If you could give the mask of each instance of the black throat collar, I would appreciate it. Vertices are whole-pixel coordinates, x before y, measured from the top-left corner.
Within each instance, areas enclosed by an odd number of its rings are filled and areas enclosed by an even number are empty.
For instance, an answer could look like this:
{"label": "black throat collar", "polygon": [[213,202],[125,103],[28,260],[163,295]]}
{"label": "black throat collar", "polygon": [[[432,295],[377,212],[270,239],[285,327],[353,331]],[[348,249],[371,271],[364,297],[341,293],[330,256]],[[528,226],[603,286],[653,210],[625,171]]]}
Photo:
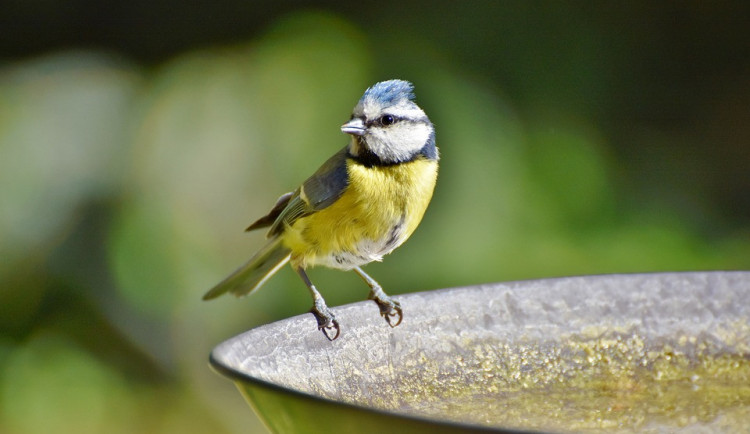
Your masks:
{"label": "black throat collar", "polygon": [[395,161],[397,162],[385,161],[383,160],[373,152],[371,150],[361,147],[357,155],[354,155],[350,152],[348,152],[347,157],[368,168],[375,167],[384,167],[396,165],[400,164],[407,161]]}

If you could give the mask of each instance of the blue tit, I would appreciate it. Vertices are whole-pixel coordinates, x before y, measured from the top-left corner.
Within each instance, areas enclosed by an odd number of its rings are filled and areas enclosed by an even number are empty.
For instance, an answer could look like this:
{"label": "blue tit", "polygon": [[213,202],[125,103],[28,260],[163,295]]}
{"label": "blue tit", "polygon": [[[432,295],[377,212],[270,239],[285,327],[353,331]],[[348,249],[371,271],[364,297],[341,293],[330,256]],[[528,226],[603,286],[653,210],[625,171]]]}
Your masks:
{"label": "blue tit", "polygon": [[295,191],[281,196],[268,214],[250,225],[246,231],[269,227],[266,244],[246,263],[206,293],[203,300],[212,299],[227,292],[240,296],[248,294],[261,286],[288,261],[303,280],[313,298],[312,312],[315,316],[320,330],[332,341],[340,335],[339,323],[306,273],[307,268],[318,265],[344,270],[354,270],[370,287],[369,298],[377,302],[381,314],[393,328],[401,323],[403,315],[400,303],[387,296],[379,284],[362,270],[361,266],[381,259],[406,241],[418,226],[431,199],[437,178],[439,157],[432,124],[423,110],[415,103],[412,83],[400,80],[390,80],[377,83],[366,90],[354,109],[350,120],[341,127],[341,131],[351,136],[349,143],[329,159]]}

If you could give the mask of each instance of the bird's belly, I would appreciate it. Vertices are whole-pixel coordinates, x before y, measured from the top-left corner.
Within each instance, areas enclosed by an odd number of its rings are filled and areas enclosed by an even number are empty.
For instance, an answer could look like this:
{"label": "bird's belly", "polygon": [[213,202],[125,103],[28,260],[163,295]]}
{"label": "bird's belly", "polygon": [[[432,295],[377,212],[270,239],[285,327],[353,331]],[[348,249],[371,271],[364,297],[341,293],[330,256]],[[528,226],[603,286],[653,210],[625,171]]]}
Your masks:
{"label": "bird's belly", "polygon": [[404,230],[404,219],[400,219],[399,221],[392,224],[387,224],[384,226],[392,228],[388,231],[388,236],[381,236],[373,238],[368,237],[364,237],[350,247],[343,249],[330,251],[328,254],[319,254],[312,258],[312,265],[323,265],[331,268],[346,269],[346,270],[375,261],[381,261],[383,257],[402,244],[408,237]]}
{"label": "bird's belly", "polygon": [[372,203],[366,205],[351,203],[351,196],[345,193],[335,204],[317,213],[299,220],[288,232],[286,239],[297,241],[291,243],[292,258],[304,267],[319,265],[341,269],[349,269],[375,261],[379,261],[406,240],[410,234],[406,230],[407,214],[388,204],[381,203],[377,206]]}
{"label": "bird's belly", "polygon": [[293,226],[288,228],[284,236],[285,243],[292,251],[292,261],[303,267],[318,265],[341,269],[349,269],[375,261],[379,261],[409,238],[420,222],[432,195],[437,173],[437,164],[433,161],[418,160],[410,163],[380,168],[348,167],[350,182],[347,189],[337,201],[328,207],[296,221]]}

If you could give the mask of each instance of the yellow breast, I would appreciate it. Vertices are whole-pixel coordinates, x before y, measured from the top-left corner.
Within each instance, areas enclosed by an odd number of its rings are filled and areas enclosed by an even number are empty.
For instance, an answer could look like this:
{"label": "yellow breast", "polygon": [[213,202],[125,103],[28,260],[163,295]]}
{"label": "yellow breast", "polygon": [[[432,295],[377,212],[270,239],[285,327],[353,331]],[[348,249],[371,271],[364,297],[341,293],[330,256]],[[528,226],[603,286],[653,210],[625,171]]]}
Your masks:
{"label": "yellow breast", "polygon": [[292,250],[292,263],[302,266],[323,265],[335,268],[348,269],[378,260],[404,242],[414,231],[420,222],[431,199],[437,176],[438,161],[419,158],[413,161],[396,165],[366,167],[351,160],[347,161],[349,184],[342,196],[330,206],[311,215],[299,219],[284,232],[284,244]]}

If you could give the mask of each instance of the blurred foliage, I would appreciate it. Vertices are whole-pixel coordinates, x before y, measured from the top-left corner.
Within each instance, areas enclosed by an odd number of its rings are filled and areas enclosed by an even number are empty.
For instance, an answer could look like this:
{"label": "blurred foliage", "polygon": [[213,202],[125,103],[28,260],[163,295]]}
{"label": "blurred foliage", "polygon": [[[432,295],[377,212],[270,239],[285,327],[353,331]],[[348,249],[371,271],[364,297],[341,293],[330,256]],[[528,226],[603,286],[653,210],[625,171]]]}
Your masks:
{"label": "blurred foliage", "polygon": [[[231,385],[206,368],[206,355],[216,343],[247,328],[307,311],[311,302],[300,280],[286,268],[250,299],[200,302],[205,290],[247,259],[260,244],[263,234],[242,234],[242,229],[347,142],[338,129],[365,88],[377,80],[399,77],[415,82],[417,98],[435,123],[442,160],[437,192],[420,229],[404,247],[368,269],[391,294],[492,281],[595,273],[750,268],[750,121],[750,38],[735,6],[640,4],[602,8],[564,6],[560,3],[482,3],[457,13],[444,4],[385,4],[372,18],[365,7],[340,4],[339,13],[306,10],[283,14],[270,3],[248,12],[244,28],[227,5],[177,6],[166,37],[151,14],[123,39],[141,3],[107,12],[78,0],[85,12],[77,22],[50,3],[40,16],[62,24],[30,37],[21,7],[15,11],[21,19],[4,26],[35,50],[46,45],[57,50],[18,58],[18,51],[8,49],[0,76],[0,431],[9,433],[74,432],[254,432],[263,430]],[[367,289],[352,273],[315,269],[310,273],[332,306],[364,299]],[[83,33],[97,43],[53,38],[67,22],[87,23],[91,16],[112,17],[112,37],[105,38],[96,27]],[[205,16],[206,26],[184,26]],[[81,46],[107,46],[108,50],[83,50]]]}

